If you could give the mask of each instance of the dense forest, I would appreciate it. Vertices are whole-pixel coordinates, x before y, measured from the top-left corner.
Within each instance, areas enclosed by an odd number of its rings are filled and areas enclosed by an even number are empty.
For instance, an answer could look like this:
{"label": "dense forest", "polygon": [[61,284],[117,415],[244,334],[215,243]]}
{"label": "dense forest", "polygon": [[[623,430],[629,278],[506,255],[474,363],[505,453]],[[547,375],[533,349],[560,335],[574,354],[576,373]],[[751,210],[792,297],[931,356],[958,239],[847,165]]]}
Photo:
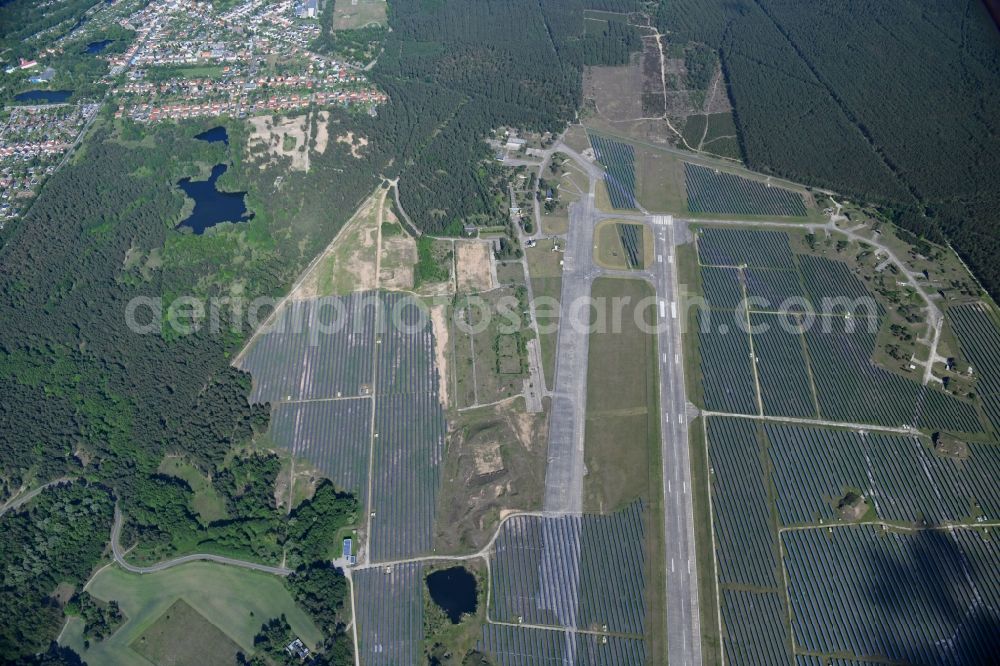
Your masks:
{"label": "dense forest", "polygon": [[395,149],[413,158],[394,162],[394,173],[400,175],[401,203],[415,223],[430,232],[457,232],[463,220],[502,223],[505,216],[498,207],[494,180],[488,169],[489,152],[483,141],[495,127],[513,126],[540,131],[558,131],[574,116],[581,100],[582,67],[586,64],[618,64],[627,62],[629,53],[641,47],[638,35],[628,26],[610,21],[600,34],[585,31],[583,9],[633,10],[639,4],[632,0],[497,0],[486,2],[401,0],[390,5],[390,31],[384,43],[384,52],[370,76],[389,93],[390,103],[379,110],[380,128],[397,127],[420,114],[421,130],[402,141]]}
{"label": "dense forest", "polygon": [[897,223],[934,241],[950,240],[994,296],[1000,293],[1000,195],[995,175],[1000,169],[1000,33],[982,0],[959,3],[948,0],[903,0],[891,3],[868,0],[828,3],[793,0],[669,0],[660,3],[656,22],[674,41],[699,43],[720,51],[745,159],[751,167],[840,191],[849,196],[885,204]]}
{"label": "dense forest", "polygon": [[91,569],[105,548],[110,533],[112,518],[112,500],[106,489],[80,482],[50,487],[40,494],[22,510],[9,511],[0,518],[0,615],[0,662],[9,663],[19,657],[43,650],[55,636],[63,620],[63,610],[52,595],[60,583],[79,587],[90,575]]}

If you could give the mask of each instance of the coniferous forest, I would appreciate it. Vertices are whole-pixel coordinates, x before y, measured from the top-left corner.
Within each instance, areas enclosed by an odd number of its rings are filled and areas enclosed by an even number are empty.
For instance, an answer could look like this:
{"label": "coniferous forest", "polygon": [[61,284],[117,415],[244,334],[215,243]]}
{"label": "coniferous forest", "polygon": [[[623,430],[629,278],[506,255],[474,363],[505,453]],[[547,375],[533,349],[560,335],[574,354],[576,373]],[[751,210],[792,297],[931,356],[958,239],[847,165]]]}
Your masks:
{"label": "coniferous forest", "polygon": [[994,295],[1000,293],[1000,190],[996,178],[1000,163],[1000,33],[984,1],[904,0],[890,3],[866,0],[831,3],[794,0],[671,0],[660,2],[656,24],[675,41],[700,43],[719,51],[734,108],[743,155],[749,167],[835,190],[863,201],[876,201],[888,207],[896,223],[937,243],[948,239]]}

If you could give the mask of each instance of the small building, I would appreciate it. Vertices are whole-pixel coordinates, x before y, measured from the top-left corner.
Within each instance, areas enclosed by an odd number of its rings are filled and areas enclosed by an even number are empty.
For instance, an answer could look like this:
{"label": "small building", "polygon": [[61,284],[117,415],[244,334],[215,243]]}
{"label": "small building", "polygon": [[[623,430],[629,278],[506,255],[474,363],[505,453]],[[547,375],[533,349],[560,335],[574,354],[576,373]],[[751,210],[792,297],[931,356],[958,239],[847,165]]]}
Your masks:
{"label": "small building", "polygon": [[295,11],[296,18],[315,18],[318,14],[317,0],[300,0],[296,6]]}
{"label": "small building", "polygon": [[305,659],[310,656],[310,651],[299,638],[295,638],[292,642],[285,646],[286,653],[290,656],[296,657],[301,660]]}
{"label": "small building", "polygon": [[34,83],[48,83],[54,78],[56,71],[51,67],[47,67],[42,72],[29,78],[29,82]]}
{"label": "small building", "polygon": [[349,537],[343,540],[343,549],[342,553],[343,559],[352,565],[356,563],[356,557],[352,553],[352,548],[353,544],[352,539]]}

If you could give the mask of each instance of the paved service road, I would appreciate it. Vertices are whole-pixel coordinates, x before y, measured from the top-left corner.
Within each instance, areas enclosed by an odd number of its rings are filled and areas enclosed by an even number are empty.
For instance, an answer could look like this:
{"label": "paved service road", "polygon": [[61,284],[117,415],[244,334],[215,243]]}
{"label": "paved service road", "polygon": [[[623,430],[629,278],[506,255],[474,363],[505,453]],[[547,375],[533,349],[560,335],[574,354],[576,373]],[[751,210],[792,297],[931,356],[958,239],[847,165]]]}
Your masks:
{"label": "paved service road", "polygon": [[684,381],[684,361],[681,336],[685,313],[679,301],[675,249],[676,223],[668,216],[651,216],[654,239],[654,263],[650,270],[657,295],[660,330],[658,337],[660,377],[661,423],[666,558],[667,604],[666,608],[668,661],[670,665],[696,666],[702,663],[700,620],[688,432],[688,406]]}

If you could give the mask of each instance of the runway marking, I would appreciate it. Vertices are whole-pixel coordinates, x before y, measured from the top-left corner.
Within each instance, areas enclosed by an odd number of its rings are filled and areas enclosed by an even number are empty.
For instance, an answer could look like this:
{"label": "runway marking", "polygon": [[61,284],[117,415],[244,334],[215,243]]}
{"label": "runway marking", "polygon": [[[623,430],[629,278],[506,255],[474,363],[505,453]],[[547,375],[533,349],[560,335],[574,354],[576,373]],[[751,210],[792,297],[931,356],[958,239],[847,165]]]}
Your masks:
{"label": "runway marking", "polygon": [[679,354],[677,353],[676,352],[674,356],[675,358],[675,364],[679,364]]}
{"label": "runway marking", "polygon": [[674,560],[675,559],[671,558],[671,572],[674,573],[675,571]]}
{"label": "runway marking", "polygon": [[666,353],[663,353],[662,356],[662,362],[665,363],[667,362],[667,357]]}
{"label": "runway marking", "polygon": [[657,257],[657,261],[658,263],[662,263],[663,259],[662,254],[658,254]]}
{"label": "runway marking", "polygon": [[665,305],[664,301],[660,300],[659,303],[659,309],[660,319],[665,318]]}
{"label": "runway marking", "polygon": [[677,305],[675,301],[671,301],[671,307],[672,317],[673,319],[677,319]]}
{"label": "runway marking", "polygon": [[674,259],[673,255],[668,255],[668,263],[672,264],[674,263]]}

